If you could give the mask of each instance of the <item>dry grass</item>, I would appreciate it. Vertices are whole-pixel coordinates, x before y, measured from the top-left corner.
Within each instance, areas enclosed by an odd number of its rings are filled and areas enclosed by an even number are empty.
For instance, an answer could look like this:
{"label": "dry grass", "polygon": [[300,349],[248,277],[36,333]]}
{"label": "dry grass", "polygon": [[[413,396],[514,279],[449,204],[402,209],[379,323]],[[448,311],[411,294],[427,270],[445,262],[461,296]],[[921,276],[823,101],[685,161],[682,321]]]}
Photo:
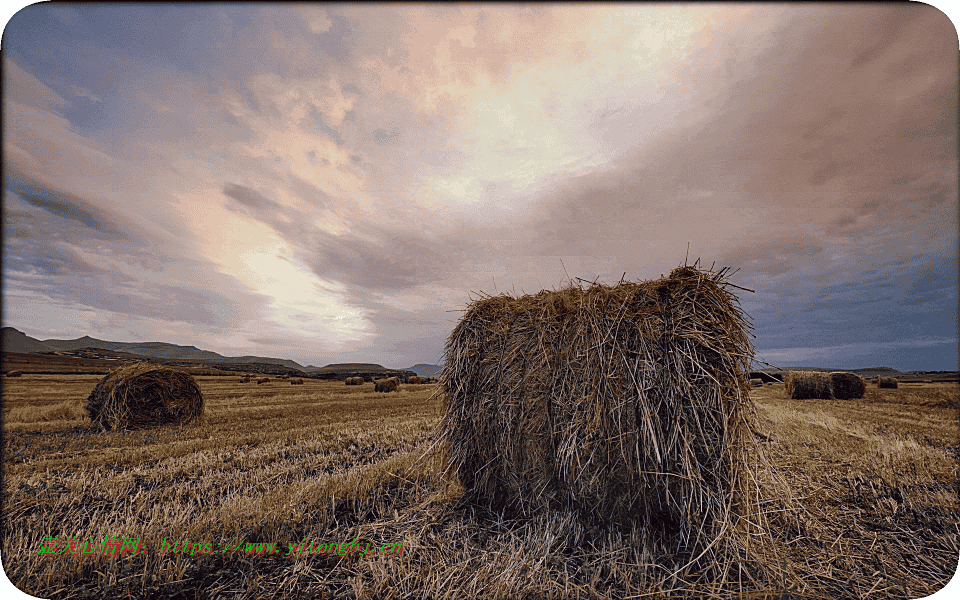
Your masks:
{"label": "dry grass", "polygon": [[165,366],[146,363],[137,363],[119,368],[102,379],[87,398],[86,409],[92,422],[98,424],[106,429],[131,429],[169,424],[185,425],[203,414],[203,398],[194,378],[188,374]]}
{"label": "dry grass", "polygon": [[[387,598],[821,598],[826,599],[919,598],[939,590],[955,573],[958,553],[957,436],[956,384],[920,385],[898,390],[869,389],[863,400],[784,400],[780,384],[749,391],[759,405],[761,448],[789,473],[788,486],[761,470],[760,501],[783,556],[783,580],[764,583],[755,571],[729,573],[726,579],[664,580],[667,567],[643,552],[642,542],[629,531],[587,527],[569,510],[526,518],[465,503],[459,483],[444,478],[439,454],[427,453],[443,403],[426,388],[403,388],[386,401],[372,389],[347,388],[339,382],[316,381],[306,388],[273,386],[238,389],[232,377],[198,377],[206,405],[203,425],[106,433],[85,426],[81,402],[100,377],[31,375],[4,385],[4,570],[13,583],[30,594],[46,598]],[[150,553],[110,558],[43,556],[38,551],[45,537],[140,537]],[[349,541],[359,537],[382,543],[403,542],[403,556],[287,556],[289,547],[307,541]],[[211,543],[212,555],[158,554],[162,539]],[[44,421],[40,415],[64,404],[77,409],[67,421]],[[276,542],[276,556],[246,555],[250,542]],[[799,518],[785,518],[790,497],[800,506]]]}
{"label": "dry grass", "polygon": [[784,386],[787,397],[793,399],[833,399],[832,379],[829,374],[820,372],[788,371],[784,378]]}

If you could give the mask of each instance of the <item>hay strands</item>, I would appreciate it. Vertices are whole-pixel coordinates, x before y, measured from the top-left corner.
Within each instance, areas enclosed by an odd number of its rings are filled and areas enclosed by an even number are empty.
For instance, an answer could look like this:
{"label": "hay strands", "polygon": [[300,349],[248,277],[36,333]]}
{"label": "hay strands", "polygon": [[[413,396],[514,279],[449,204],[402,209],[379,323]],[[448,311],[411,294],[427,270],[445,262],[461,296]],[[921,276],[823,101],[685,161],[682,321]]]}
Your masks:
{"label": "hay strands", "polygon": [[514,505],[529,515],[556,508],[573,508],[587,522],[634,522],[653,547],[675,551],[700,564],[725,564],[720,555],[748,546],[762,531],[765,517],[758,508],[753,407],[746,376],[754,354],[747,321],[723,277],[730,271],[701,271],[694,266],[677,267],[664,279],[607,286],[579,279],[563,289],[522,296],[478,294],[448,338],[437,387],[445,402],[438,432],[447,447],[447,472],[457,477],[469,497],[497,506]]}
{"label": "hay strands", "polygon": [[190,374],[166,366],[147,363],[136,363],[116,369],[101,380],[87,398],[86,408],[92,422],[106,429],[134,429],[169,424],[186,424],[202,416],[204,402],[198,385]]}

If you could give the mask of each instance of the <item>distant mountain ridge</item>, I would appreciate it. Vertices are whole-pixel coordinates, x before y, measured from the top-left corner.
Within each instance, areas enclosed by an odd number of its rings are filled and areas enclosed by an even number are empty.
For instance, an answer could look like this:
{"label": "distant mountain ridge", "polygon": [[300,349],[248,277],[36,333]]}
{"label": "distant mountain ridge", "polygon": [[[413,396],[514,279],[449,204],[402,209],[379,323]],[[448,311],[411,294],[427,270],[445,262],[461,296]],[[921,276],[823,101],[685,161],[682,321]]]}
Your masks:
{"label": "distant mountain ridge", "polygon": [[[3,327],[0,339],[0,347],[4,352],[23,353],[75,352],[82,350],[104,349],[113,352],[135,355],[132,359],[139,357],[187,362],[194,361],[212,365],[231,365],[235,371],[241,365],[260,366],[274,365],[300,371],[309,374],[337,374],[358,372],[369,373],[387,373],[411,371],[422,377],[433,377],[438,366],[421,364],[409,369],[391,369],[373,363],[340,363],[317,367],[312,365],[305,367],[292,360],[256,356],[226,357],[215,352],[200,349],[192,345],[185,346],[163,342],[116,342],[103,340],[86,335],[76,339],[55,339],[37,340],[12,327]],[[123,355],[122,360],[129,359]]]}
{"label": "distant mountain ridge", "polygon": [[54,351],[56,348],[29,336],[12,327],[3,327],[0,331],[0,345],[4,352],[29,353]]}
{"label": "distant mountain ridge", "polygon": [[102,340],[88,336],[70,340],[56,339],[38,340],[27,335],[12,327],[3,327],[0,341],[4,352],[32,353],[62,351],[75,351],[87,348],[99,348],[116,352],[123,352],[150,358],[185,361],[201,361],[205,363],[262,364],[270,364],[305,371],[306,369],[293,360],[254,356],[226,357],[215,352],[199,349],[194,346],[184,346],[162,342],[115,342]]}
{"label": "distant mountain ridge", "polygon": [[417,364],[404,370],[406,370],[415,372],[418,376],[423,377],[435,378],[437,373],[440,369],[440,366],[436,365],[422,364]]}

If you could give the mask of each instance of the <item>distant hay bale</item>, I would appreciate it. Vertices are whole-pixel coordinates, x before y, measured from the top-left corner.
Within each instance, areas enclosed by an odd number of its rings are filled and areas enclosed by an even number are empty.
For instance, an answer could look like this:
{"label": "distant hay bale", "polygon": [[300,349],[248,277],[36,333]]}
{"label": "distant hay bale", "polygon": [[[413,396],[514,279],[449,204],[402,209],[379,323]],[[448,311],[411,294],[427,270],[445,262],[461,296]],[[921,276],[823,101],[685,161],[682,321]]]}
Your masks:
{"label": "distant hay bale", "polygon": [[878,388],[898,389],[899,381],[895,378],[887,378],[881,377],[877,379],[877,384]]}
{"label": "distant hay bale", "polygon": [[407,378],[407,383],[410,384],[421,384],[421,378],[418,376],[411,376]]}
{"label": "distant hay bale", "polygon": [[246,377],[242,377],[240,381],[242,383],[248,383],[252,380],[250,378],[245,376]]}
{"label": "distant hay bale", "polygon": [[303,385],[304,383],[302,379],[291,379],[290,381],[291,385]]}
{"label": "distant hay bale", "polygon": [[390,377],[390,378],[375,380],[375,392],[393,392],[398,391],[400,382],[398,377]]}
{"label": "distant hay bale", "polygon": [[351,386],[354,385],[363,385],[364,381],[363,377],[349,377],[345,379],[345,385]]}
{"label": "distant hay bale", "polygon": [[11,371],[6,374],[6,377],[20,377],[22,376],[22,372],[18,371]]}
{"label": "distant hay bale", "polygon": [[685,266],[656,281],[568,287],[515,298],[504,294],[472,301],[446,342],[437,388],[445,404],[437,431],[446,444],[446,473],[456,476],[469,498],[497,507],[517,506],[526,514],[572,509],[588,523],[632,522],[649,547],[689,553],[708,564],[719,565],[744,530],[763,520],[751,487],[755,482],[751,423],[755,410],[743,373],[749,372],[754,352],[737,298],[726,288],[725,269],[715,273]]}
{"label": "distant hay bale", "polygon": [[136,363],[115,370],[100,381],[86,400],[86,409],[92,422],[106,429],[134,429],[169,424],[187,424],[203,413],[203,398],[195,379],[189,374],[165,366],[147,363]]}
{"label": "distant hay bale", "polygon": [[753,387],[757,388],[758,387],[763,387],[763,383],[762,379],[750,379],[749,382],[752,386]]}
{"label": "distant hay bale", "polygon": [[866,383],[862,377],[857,374],[848,372],[832,372],[830,375],[832,382],[833,394],[836,399],[842,400],[863,398],[866,390]]}
{"label": "distant hay bale", "polygon": [[260,384],[268,383],[271,381],[269,377],[265,377],[257,380],[257,384],[259,385]]}
{"label": "distant hay bale", "polygon": [[786,397],[794,399],[833,399],[832,384],[832,377],[827,373],[808,371],[788,371],[784,379]]}

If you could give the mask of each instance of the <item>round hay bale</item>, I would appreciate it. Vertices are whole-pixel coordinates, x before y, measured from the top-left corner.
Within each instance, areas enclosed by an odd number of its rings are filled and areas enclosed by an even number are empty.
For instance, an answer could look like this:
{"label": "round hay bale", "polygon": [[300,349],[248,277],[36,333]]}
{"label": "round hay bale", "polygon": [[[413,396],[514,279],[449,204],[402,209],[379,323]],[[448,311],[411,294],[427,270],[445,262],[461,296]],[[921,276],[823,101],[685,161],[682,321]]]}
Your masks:
{"label": "round hay bale", "polygon": [[[683,555],[683,562],[723,566],[725,554],[751,525],[765,520],[756,499],[751,421],[755,406],[744,384],[754,353],[746,323],[735,296],[725,286],[725,270],[710,272],[682,266],[662,280],[571,287],[524,296],[486,296],[471,303],[447,339],[436,392],[444,402],[437,435],[445,442],[445,473],[455,475],[468,497],[495,508],[516,507],[526,514],[571,510],[586,523],[632,523],[645,546]],[[734,521],[744,528],[732,533],[728,524]]]}
{"label": "round hay bale", "polygon": [[418,376],[409,376],[406,383],[411,384],[421,384],[421,378]]}
{"label": "round hay bale", "polygon": [[363,385],[364,381],[363,377],[349,377],[345,379],[345,385],[349,386],[358,385]]}
{"label": "round hay bale", "polygon": [[400,382],[398,377],[393,377],[375,381],[375,392],[396,392],[399,388]]}
{"label": "round hay bale", "polygon": [[763,387],[763,383],[762,379],[750,379],[749,381],[753,388]]}
{"label": "round hay bale", "polygon": [[268,383],[272,380],[268,377],[264,377],[257,380],[258,385],[261,384]]}
{"label": "round hay bale", "polygon": [[117,369],[103,378],[86,399],[86,409],[92,421],[106,429],[135,429],[170,424],[186,424],[203,414],[203,399],[199,386],[190,374],[161,365],[146,363],[137,363]]}
{"label": "round hay bale", "polygon": [[866,383],[863,378],[854,373],[846,372],[832,372],[830,375],[832,382],[833,392],[834,398],[842,400],[863,398],[866,390]]}
{"label": "round hay bale", "polygon": [[788,371],[784,379],[786,397],[793,399],[834,399],[832,387],[832,378],[828,373],[805,371]]}
{"label": "round hay bale", "polygon": [[899,385],[899,381],[895,378],[887,378],[881,377],[877,379],[877,384],[878,388],[897,389]]}
{"label": "round hay bale", "polygon": [[240,380],[241,383],[248,383],[252,380],[248,377],[242,377]]}
{"label": "round hay bale", "polygon": [[7,373],[6,372],[6,377],[20,377],[22,376],[22,372],[18,371],[12,371]]}
{"label": "round hay bale", "polygon": [[302,379],[291,379],[290,381],[291,385],[303,385],[303,383],[304,383]]}

